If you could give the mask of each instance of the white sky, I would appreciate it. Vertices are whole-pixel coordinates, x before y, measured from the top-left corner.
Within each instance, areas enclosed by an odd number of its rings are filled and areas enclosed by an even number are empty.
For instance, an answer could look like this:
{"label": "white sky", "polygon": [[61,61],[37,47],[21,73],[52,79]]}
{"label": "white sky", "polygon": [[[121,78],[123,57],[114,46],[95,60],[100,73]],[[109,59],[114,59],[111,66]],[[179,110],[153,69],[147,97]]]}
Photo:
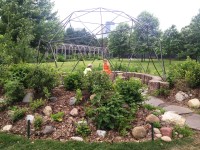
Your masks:
{"label": "white sky", "polygon": [[189,24],[192,18],[193,17],[197,15],[200,9],[200,0],[51,0],[55,2],[55,10],[58,11],[58,16],[59,16],[61,20],[68,16],[68,15],[74,11],[82,10],[87,9],[93,8],[97,8],[101,7],[110,9],[119,10],[124,12],[135,18],[143,11],[147,11],[152,14],[159,19],[160,25],[160,29],[163,31],[170,27],[173,24],[175,24],[179,30],[183,27]]}

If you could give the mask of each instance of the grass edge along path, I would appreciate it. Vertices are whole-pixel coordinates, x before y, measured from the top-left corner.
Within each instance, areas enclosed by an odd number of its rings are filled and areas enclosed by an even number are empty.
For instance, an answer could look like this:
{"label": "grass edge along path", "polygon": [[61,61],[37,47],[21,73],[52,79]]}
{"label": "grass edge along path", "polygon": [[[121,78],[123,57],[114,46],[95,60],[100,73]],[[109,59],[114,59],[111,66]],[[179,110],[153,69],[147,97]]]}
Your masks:
{"label": "grass edge along path", "polygon": [[164,142],[160,140],[157,140],[153,142],[149,141],[150,142],[132,143],[111,143],[113,144],[102,142],[104,143],[88,143],[82,142],[70,141],[63,143],[58,141],[48,140],[36,140],[32,141],[20,136],[14,135],[12,134],[0,133],[0,149],[3,150],[168,150],[174,147],[178,146],[178,147],[194,143],[192,138],[186,138],[179,140],[175,140],[169,143]]}

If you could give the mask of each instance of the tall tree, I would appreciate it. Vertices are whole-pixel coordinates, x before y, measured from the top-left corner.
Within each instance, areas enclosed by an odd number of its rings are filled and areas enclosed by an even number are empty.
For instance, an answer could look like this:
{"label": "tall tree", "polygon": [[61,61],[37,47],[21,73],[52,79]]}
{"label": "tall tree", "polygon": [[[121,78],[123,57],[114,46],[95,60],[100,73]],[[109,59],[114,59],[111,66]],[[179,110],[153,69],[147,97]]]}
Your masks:
{"label": "tall tree", "polygon": [[[54,35],[55,31],[59,30],[60,28],[58,20],[56,16],[56,13],[52,13],[53,3],[49,0],[1,0],[0,11],[0,19],[1,17],[0,26],[0,33],[4,35],[5,40],[3,40],[5,43],[9,43],[9,45],[7,44],[6,53],[12,55],[15,63],[22,61],[29,61],[31,57],[35,55],[35,49],[38,45],[40,39],[44,39],[48,41],[54,37],[54,39],[62,37],[62,34]],[[41,42],[41,49],[44,50],[45,48]]]}
{"label": "tall tree", "polygon": [[108,47],[111,52],[112,52],[114,57],[116,57],[116,56],[120,59],[122,57],[124,57],[130,53],[129,43],[130,41],[130,31],[129,33],[130,28],[128,24],[122,23],[120,24],[116,27],[116,30],[110,33],[108,39]]}
{"label": "tall tree", "polygon": [[153,15],[148,12],[144,11],[138,15],[137,20],[141,23],[136,23],[134,27],[135,37],[135,38],[137,45],[136,49],[141,55],[142,53],[142,58],[144,57],[146,53],[149,54],[152,50],[156,44],[157,38],[159,38],[161,33],[159,29],[159,22],[158,18],[154,17]]}
{"label": "tall tree", "polygon": [[162,37],[162,46],[170,61],[170,65],[171,64],[171,60],[172,56],[177,56],[178,52],[178,51],[180,48],[180,36],[178,31],[175,25],[173,25],[165,31]]}

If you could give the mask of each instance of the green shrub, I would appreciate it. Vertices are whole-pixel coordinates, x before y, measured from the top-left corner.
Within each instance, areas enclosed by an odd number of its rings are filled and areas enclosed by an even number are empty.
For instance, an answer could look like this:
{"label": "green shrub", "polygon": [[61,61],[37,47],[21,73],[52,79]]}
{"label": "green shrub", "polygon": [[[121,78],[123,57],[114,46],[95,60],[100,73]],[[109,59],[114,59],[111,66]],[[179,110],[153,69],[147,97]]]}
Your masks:
{"label": "green shrub", "polygon": [[168,96],[170,94],[170,90],[168,89],[161,88],[157,90],[154,92],[155,97],[156,96]]}
{"label": "green shrub", "polygon": [[77,100],[76,103],[76,104],[80,103],[81,100],[82,102],[82,91],[79,89],[77,89],[76,92],[76,96],[75,96]]}
{"label": "green shrub", "polygon": [[114,86],[117,92],[119,92],[120,96],[121,94],[125,100],[129,105],[133,103],[141,103],[143,101],[143,97],[142,96],[140,91],[139,93],[139,89],[141,89],[142,85],[141,81],[136,79],[130,78],[129,80],[125,80],[118,78],[118,80],[117,78]]}
{"label": "green shrub", "polygon": [[125,102],[121,95],[117,94],[119,93],[115,93],[109,97],[105,100],[100,99],[104,96],[98,96],[94,97],[100,98],[99,102],[92,105],[86,108],[86,115],[92,119],[96,124],[98,129],[115,129],[119,131],[125,130],[129,128],[130,127],[130,123],[134,118],[134,117],[137,107],[131,107],[128,109],[123,107],[123,105]]}
{"label": "green shrub", "polygon": [[153,122],[154,129],[155,128],[161,128],[161,126],[160,122]]}
{"label": "green shrub", "polygon": [[51,94],[46,86],[45,88],[44,86],[43,91],[44,95],[48,100],[50,98]]}
{"label": "green shrub", "polygon": [[179,80],[185,80],[188,85],[188,86],[193,88],[195,87],[199,87],[200,85],[200,80],[199,75],[200,77],[200,63],[194,61],[189,58],[186,58],[188,59],[184,62],[180,64],[172,65],[169,70],[168,77],[167,79],[170,84],[170,86],[172,86]]}
{"label": "green shrub", "polygon": [[55,114],[50,115],[52,116],[50,117],[55,121],[61,122],[63,118],[64,114],[64,112],[59,112]]}
{"label": "green shrub", "polygon": [[5,95],[8,102],[10,103],[22,101],[23,98],[25,94],[25,90],[23,84],[21,83],[17,80],[12,80],[14,81],[10,80],[12,81],[7,81],[5,85],[4,84]]}
{"label": "green shrub", "polygon": [[10,115],[12,121],[15,122],[19,120],[24,117],[27,111],[27,109],[26,108],[12,107],[11,109],[12,113]]}
{"label": "green shrub", "polygon": [[6,83],[5,82],[9,77],[9,75],[8,66],[0,64],[0,87],[4,87],[2,86]]}
{"label": "green shrub", "polygon": [[181,126],[176,125],[174,129],[174,131],[178,133],[179,134],[183,135],[183,137],[188,137],[192,135],[193,135],[193,133],[192,129],[191,129],[187,126],[179,127]]}
{"label": "green shrub", "polygon": [[150,111],[155,110],[156,110],[156,107],[149,104],[144,104],[143,107]]}
{"label": "green shrub", "polygon": [[82,88],[82,84],[83,72],[82,74],[78,72],[74,73],[72,73],[68,75],[64,78],[64,87],[68,90],[73,90],[80,89]]}
{"label": "green shrub", "polygon": [[65,58],[64,55],[60,54],[57,56],[57,61],[60,62],[65,62]]}
{"label": "green shrub", "polygon": [[33,123],[36,130],[40,129],[43,123],[43,120],[41,116],[35,116],[34,122]]}
{"label": "green shrub", "polygon": [[83,137],[87,137],[91,132],[91,131],[88,125],[86,124],[88,123],[79,123],[78,125],[77,123],[76,132],[76,133],[82,136]]}
{"label": "green shrub", "polygon": [[112,86],[112,82],[109,78],[109,77],[106,73],[102,72],[89,72],[87,76],[85,78],[84,82],[86,89],[88,89],[89,92],[94,93],[102,93],[106,91],[112,90],[113,88]]}
{"label": "green shrub", "polygon": [[45,104],[46,101],[41,98],[42,99],[38,99],[31,102],[30,103],[29,105],[32,111],[34,111]]}

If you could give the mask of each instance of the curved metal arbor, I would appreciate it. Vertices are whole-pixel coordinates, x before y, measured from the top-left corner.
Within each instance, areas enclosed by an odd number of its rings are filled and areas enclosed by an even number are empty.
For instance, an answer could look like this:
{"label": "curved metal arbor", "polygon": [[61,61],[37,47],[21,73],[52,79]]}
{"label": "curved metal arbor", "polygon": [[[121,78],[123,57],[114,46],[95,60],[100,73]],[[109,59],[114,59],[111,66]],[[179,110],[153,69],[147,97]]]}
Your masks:
{"label": "curved metal arbor", "polygon": [[[107,37],[109,33],[114,32],[121,32],[118,30],[113,30],[112,27],[120,24],[121,23],[128,23],[130,28],[124,30],[128,30],[130,33],[133,32],[133,27],[136,25],[143,29],[143,33],[141,34],[147,34],[148,37],[148,26],[122,11],[114,10],[103,8],[99,7],[101,8],[97,8],[75,11],[73,12],[62,21],[61,22],[62,28],[55,33],[53,37],[48,43],[51,51],[54,57],[56,67],[57,67],[56,56],[56,55],[60,49],[64,54],[66,58],[67,53],[68,51],[68,55],[74,51],[79,53],[82,55],[87,53],[87,51],[91,52],[94,54],[99,53],[97,54],[101,54],[103,58],[106,57],[107,59],[109,51],[108,48],[104,45],[103,40],[101,42],[96,39]],[[73,39],[74,40],[80,40],[85,37],[90,37],[91,41],[90,41],[85,45],[76,45],[70,42],[73,38],[66,38],[62,40],[56,40],[55,38],[57,34],[61,34],[62,31],[67,29],[68,28],[80,29],[84,29],[91,34],[82,36],[74,38]],[[162,72],[163,76],[161,76],[153,61],[152,57],[151,59],[152,54],[150,54],[149,59],[149,63],[152,62],[155,68],[160,76],[165,78],[165,70],[164,63],[162,57],[162,53],[161,44],[159,39],[156,40],[158,40],[160,59],[159,58],[154,49],[153,48],[153,52],[158,60],[162,60],[160,64],[162,68]],[[137,52],[135,50],[135,44],[130,47],[133,51],[131,55],[130,53],[129,60],[130,60],[128,64],[127,70],[127,72],[130,64],[131,58],[136,57]],[[92,45],[92,40],[93,40],[95,39],[97,40],[97,44],[96,46]],[[78,64],[79,59],[77,63],[74,67],[72,71],[73,71]],[[145,73],[145,69],[142,67],[144,71]],[[147,46],[148,44],[149,40],[148,42],[147,40]]]}

